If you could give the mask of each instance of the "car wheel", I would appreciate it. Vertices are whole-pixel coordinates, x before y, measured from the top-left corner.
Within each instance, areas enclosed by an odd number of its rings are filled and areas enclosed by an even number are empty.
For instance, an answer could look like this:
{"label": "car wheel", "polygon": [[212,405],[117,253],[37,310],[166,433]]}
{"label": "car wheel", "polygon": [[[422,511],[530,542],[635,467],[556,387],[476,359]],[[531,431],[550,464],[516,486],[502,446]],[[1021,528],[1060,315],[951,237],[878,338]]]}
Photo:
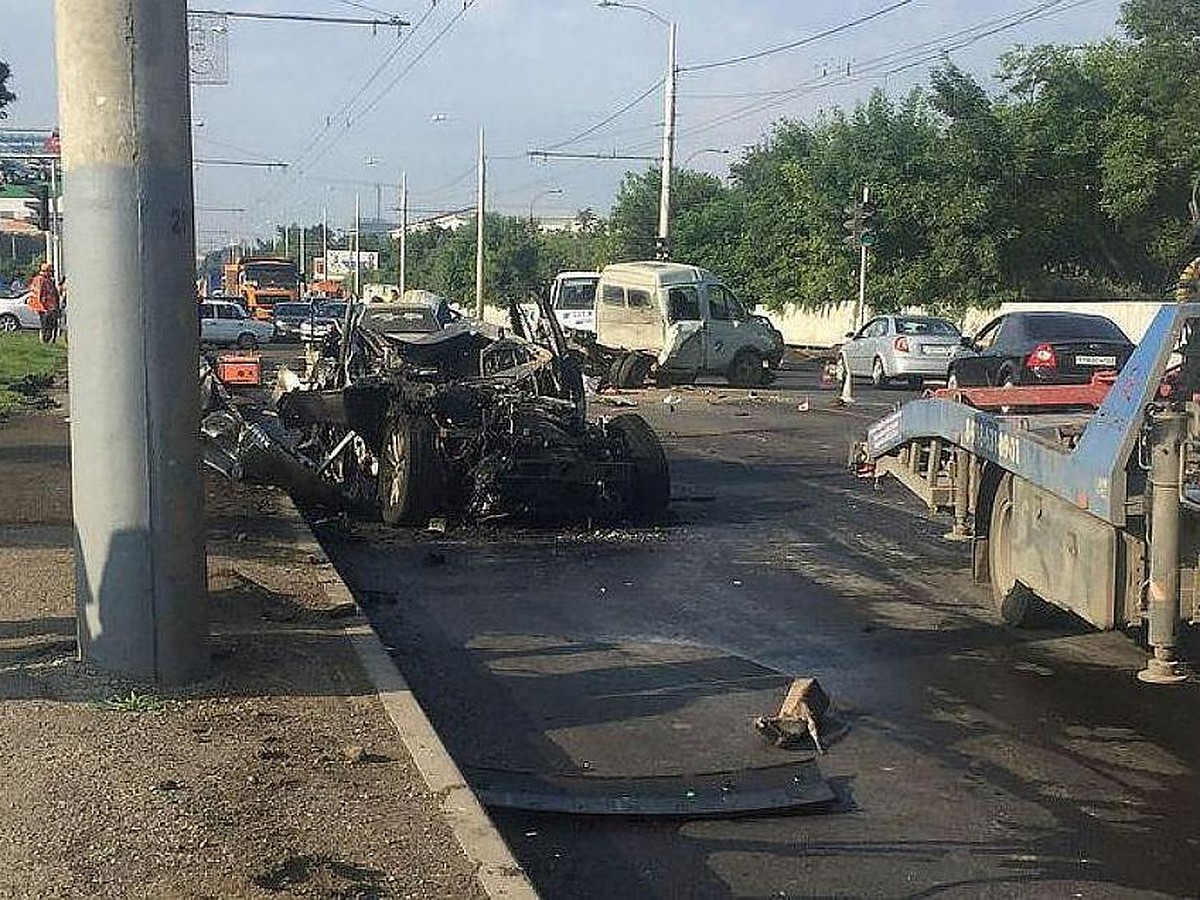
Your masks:
{"label": "car wheel", "polygon": [[14,333],[20,330],[20,321],[15,315],[9,314],[0,315],[0,332],[9,333]]}
{"label": "car wheel", "polygon": [[731,363],[727,375],[727,379],[732,386],[737,387],[751,388],[761,386],[764,378],[764,369],[762,363],[762,357],[754,350],[745,349],[738,352]]}
{"label": "car wheel", "polygon": [[623,447],[623,458],[633,465],[633,477],[626,503],[627,512],[636,518],[649,521],[661,519],[666,513],[670,497],[670,478],[668,462],[659,437],[641,415],[627,413],[613,417],[608,424],[609,433],[619,436]]}
{"label": "car wheel", "polygon": [[631,353],[624,358],[618,370],[618,386],[625,389],[639,388],[643,386],[650,371],[653,362],[650,357],[640,353]]}
{"label": "car wheel", "polygon": [[422,524],[439,511],[442,498],[442,473],[437,450],[433,423],[426,417],[397,416],[385,430],[379,465],[378,493],[382,520],[389,525],[405,525]]}
{"label": "car wheel", "polygon": [[244,332],[238,336],[236,343],[237,348],[243,350],[254,350],[258,348],[258,341],[255,335],[248,332]]}
{"label": "car wheel", "polygon": [[876,388],[882,389],[888,385],[889,381],[884,368],[881,358],[877,357],[873,360],[871,376],[872,385]]}
{"label": "car wheel", "polygon": [[622,365],[627,361],[627,354],[622,353],[613,359],[609,366],[607,374],[607,381],[610,386],[616,387],[620,387]]}
{"label": "car wheel", "polygon": [[1005,624],[1016,627],[1032,624],[1036,613],[1045,603],[1036,594],[1016,579],[1012,559],[1013,535],[1013,524],[1012,475],[1004,474],[993,499],[988,536],[988,559],[993,605],[994,609]]}

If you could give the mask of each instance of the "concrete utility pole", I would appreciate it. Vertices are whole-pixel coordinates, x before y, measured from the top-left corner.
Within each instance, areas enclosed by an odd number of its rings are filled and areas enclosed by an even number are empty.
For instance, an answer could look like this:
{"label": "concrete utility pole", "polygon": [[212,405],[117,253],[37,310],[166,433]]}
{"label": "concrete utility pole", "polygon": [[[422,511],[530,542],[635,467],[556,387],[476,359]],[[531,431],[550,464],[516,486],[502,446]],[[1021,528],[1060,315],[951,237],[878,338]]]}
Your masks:
{"label": "concrete utility pole", "polygon": [[[855,319],[853,329],[856,333],[862,326],[866,305],[866,287],[868,266],[869,248],[865,242],[860,242],[860,257],[859,288],[855,311]],[[864,185],[862,195],[862,204],[867,205],[870,200],[870,189],[869,185]]]}
{"label": "concrete utility pole", "polygon": [[322,206],[322,236],[323,270],[323,280],[329,280],[329,263],[328,254],[329,250],[328,241],[328,211],[326,206]]}
{"label": "concrete utility pole", "polygon": [[674,159],[677,69],[676,60],[676,48],[677,24],[672,21],[669,25],[668,54],[668,69],[665,82],[664,101],[664,123],[662,153],[662,169],[658,233],[659,241],[659,255],[663,258],[670,258],[670,229],[671,193]]}
{"label": "concrete utility pole", "polygon": [[73,510],[80,657],[105,670],[162,683],[178,683],[200,676],[208,668],[204,504],[200,473],[192,165],[185,0],[55,0],[56,49],[64,179],[69,195],[65,239],[72,266],[70,384]]}
{"label": "concrete utility pole", "polygon": [[652,18],[668,28],[668,52],[667,71],[664,84],[664,118],[661,160],[661,182],[658,231],[656,239],[656,257],[662,259],[670,258],[670,213],[676,122],[676,108],[677,66],[676,60],[677,24],[650,8],[636,3],[623,2],[619,0],[598,0],[597,5],[603,8],[619,8],[636,10]]}
{"label": "concrete utility pole", "polygon": [[353,246],[354,260],[354,300],[361,300],[361,276],[360,253],[360,230],[361,222],[360,195],[355,193],[355,221]]}
{"label": "concrete utility pole", "polygon": [[58,196],[60,185],[58,174],[59,161],[51,159],[50,165],[49,221],[50,227],[48,234],[50,241],[50,251],[47,258],[54,267],[56,277],[61,278],[63,274],[61,245],[62,241],[60,211],[60,206]]}
{"label": "concrete utility pole", "polygon": [[298,296],[302,295],[303,287],[307,280],[306,275],[306,233],[306,227],[302,219],[299,234],[299,275]]}
{"label": "concrete utility pole", "polygon": [[407,175],[405,171],[401,177],[400,200],[400,227],[398,257],[398,289],[402,300],[406,290],[407,259],[406,261],[407,245],[408,213],[408,198]]}
{"label": "concrete utility pole", "polygon": [[481,126],[479,133],[477,216],[476,270],[476,318],[482,322],[484,318],[485,248],[484,244],[486,195],[486,167],[484,130]]}

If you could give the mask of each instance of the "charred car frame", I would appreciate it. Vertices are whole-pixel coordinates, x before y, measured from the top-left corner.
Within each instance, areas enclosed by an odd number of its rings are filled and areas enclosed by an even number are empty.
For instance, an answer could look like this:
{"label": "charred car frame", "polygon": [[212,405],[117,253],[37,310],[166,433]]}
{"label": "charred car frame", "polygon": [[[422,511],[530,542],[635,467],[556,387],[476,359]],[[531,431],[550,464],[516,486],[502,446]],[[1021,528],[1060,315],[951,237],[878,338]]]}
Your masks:
{"label": "charred car frame", "polygon": [[295,447],[324,478],[333,482],[360,512],[380,515],[388,524],[423,524],[436,518],[483,521],[500,518],[525,521],[655,519],[665,514],[671,492],[668,465],[658,436],[638,414],[624,414],[602,422],[588,422],[580,360],[569,352],[553,315],[542,315],[535,333],[514,306],[511,332],[464,320],[432,333],[405,333],[403,306],[383,303],[353,310],[322,346],[304,381],[285,373],[277,406],[282,423],[301,436]]}

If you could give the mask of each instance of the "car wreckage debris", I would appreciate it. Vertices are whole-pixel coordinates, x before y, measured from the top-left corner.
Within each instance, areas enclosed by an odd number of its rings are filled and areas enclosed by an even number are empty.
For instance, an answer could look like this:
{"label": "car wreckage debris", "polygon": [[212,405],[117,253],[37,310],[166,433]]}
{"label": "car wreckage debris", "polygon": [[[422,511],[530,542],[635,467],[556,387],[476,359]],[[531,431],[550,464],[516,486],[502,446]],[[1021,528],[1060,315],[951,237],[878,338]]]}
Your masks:
{"label": "car wreckage debris", "polygon": [[277,484],[309,501],[336,501],[364,516],[377,517],[392,525],[427,525],[431,520],[553,522],[572,521],[656,521],[665,515],[670,497],[669,467],[660,441],[646,420],[631,412],[597,422],[588,421],[581,362],[568,348],[552,314],[540,316],[540,330],[534,334],[514,308],[511,333],[462,319],[432,333],[404,333],[405,307],[399,304],[370,304],[328,336],[305,378],[281,371],[275,404],[278,414],[236,406],[210,372],[205,380],[202,432],[206,463],[230,478]]}

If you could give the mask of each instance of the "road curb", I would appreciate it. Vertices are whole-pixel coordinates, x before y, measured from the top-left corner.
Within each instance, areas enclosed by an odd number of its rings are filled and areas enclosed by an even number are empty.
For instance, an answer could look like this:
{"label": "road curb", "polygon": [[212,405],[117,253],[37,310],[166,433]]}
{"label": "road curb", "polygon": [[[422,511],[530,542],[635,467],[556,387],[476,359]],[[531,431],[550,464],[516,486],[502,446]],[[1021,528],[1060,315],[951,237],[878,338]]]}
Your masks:
{"label": "road curb", "polygon": [[332,605],[353,604],[359,615],[343,629],[389,718],[431,793],[441,796],[440,809],[468,860],[476,867],[476,879],[487,896],[499,900],[536,900],[539,896],[441,740],[409,686],[299,511],[286,499],[290,515],[295,517],[296,545],[310,556],[317,570],[317,578]]}

